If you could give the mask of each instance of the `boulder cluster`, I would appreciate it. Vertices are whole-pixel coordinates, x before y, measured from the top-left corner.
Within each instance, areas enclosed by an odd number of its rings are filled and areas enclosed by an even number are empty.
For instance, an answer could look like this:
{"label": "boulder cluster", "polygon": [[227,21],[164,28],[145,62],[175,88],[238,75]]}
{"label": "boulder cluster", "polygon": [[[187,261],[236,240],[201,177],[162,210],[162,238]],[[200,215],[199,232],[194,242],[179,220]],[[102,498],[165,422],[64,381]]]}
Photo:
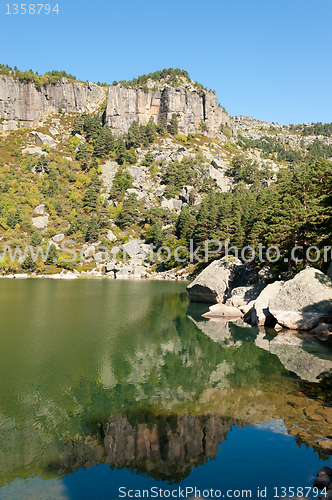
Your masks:
{"label": "boulder cluster", "polygon": [[233,257],[224,258],[211,262],[187,288],[191,301],[198,302],[204,302],[212,304],[208,312],[202,315],[206,318],[222,318],[226,319],[243,317],[244,321],[252,325],[272,327],[276,330],[286,329],[309,331],[318,335],[325,335],[329,333],[329,324],[332,320],[332,280],[318,269],[311,267],[306,267],[293,278],[286,281],[275,281],[266,285],[266,281],[272,281],[272,274],[269,268],[264,268],[258,273],[248,265]]}

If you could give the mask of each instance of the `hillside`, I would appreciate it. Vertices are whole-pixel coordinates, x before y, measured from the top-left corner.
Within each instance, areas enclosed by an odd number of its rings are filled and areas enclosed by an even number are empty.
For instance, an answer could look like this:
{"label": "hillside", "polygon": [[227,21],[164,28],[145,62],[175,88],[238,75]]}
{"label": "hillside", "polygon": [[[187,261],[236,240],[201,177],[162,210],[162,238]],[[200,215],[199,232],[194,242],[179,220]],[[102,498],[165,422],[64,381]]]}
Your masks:
{"label": "hillside", "polygon": [[[75,81],[65,77],[39,86],[33,81],[6,74],[0,75],[0,221],[1,253],[9,246],[17,258],[12,262],[8,251],[0,264],[2,274],[33,272],[46,275],[70,271],[85,274],[116,276],[186,276],[196,270],[197,261],[190,262],[189,239],[204,247],[204,240],[227,240],[240,249],[247,245],[277,245],[283,258],[294,245],[315,245],[321,248],[329,241],[331,230],[331,163],[332,151],[331,124],[281,125],[241,116],[229,117],[212,92],[190,80],[189,75],[157,72],[129,82],[115,82],[110,87]],[[151,262],[157,254],[150,255],[150,242],[158,249],[163,245],[169,247],[172,257],[165,263]],[[298,271],[303,263],[280,260],[271,265],[276,273]],[[44,263],[40,255],[36,263],[28,256],[38,250],[49,254]],[[184,262],[177,262],[174,253],[177,247],[182,247],[178,254]],[[77,253],[74,262],[64,262],[74,256],[69,251]],[[127,255],[127,262],[123,264],[123,248]],[[256,267],[265,265],[256,259]],[[318,259],[318,266],[328,265]],[[164,249],[158,253],[165,259]],[[205,259],[200,250],[197,255]]]}

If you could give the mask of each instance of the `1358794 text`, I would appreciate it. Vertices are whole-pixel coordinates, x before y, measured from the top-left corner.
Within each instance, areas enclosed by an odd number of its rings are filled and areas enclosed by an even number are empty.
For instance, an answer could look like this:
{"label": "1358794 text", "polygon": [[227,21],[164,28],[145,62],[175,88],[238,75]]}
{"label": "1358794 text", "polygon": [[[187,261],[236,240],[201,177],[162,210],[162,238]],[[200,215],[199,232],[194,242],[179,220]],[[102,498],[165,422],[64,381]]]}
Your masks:
{"label": "1358794 text", "polygon": [[59,14],[60,10],[59,11],[59,6],[57,3],[54,7],[49,4],[18,4],[12,3],[14,4],[6,4],[6,15],[15,15],[19,14],[23,15],[26,14],[31,15],[38,14],[36,15],[43,14],[49,14],[54,13]]}

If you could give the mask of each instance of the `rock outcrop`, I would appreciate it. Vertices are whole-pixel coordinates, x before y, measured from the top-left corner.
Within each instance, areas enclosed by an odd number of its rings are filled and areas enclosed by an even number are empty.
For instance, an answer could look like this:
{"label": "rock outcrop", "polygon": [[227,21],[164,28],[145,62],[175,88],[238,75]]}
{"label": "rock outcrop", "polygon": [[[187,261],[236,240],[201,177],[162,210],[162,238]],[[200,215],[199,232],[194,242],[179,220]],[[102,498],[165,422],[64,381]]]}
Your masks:
{"label": "rock outcrop", "polygon": [[40,119],[47,114],[53,112],[58,112],[60,105],[65,112],[72,113],[95,110],[105,99],[105,89],[93,83],[69,82],[64,77],[59,84],[50,84],[37,88],[33,82],[26,82],[15,79],[9,76],[0,76],[0,117],[11,120],[35,121]]}
{"label": "rock outcrop", "polygon": [[251,324],[261,326],[273,326],[276,324],[276,320],[269,310],[269,303],[277,294],[285,282],[279,281],[274,282],[274,283],[267,285],[257,298],[254,303],[252,310],[251,317]]}
{"label": "rock outcrop", "polygon": [[214,261],[206,268],[198,276],[187,288],[191,301],[195,302],[218,303],[224,301],[233,288],[251,285],[258,282],[258,278],[257,274],[251,267],[246,264],[242,264],[240,260],[230,256],[228,260],[224,258]]}
{"label": "rock outcrop", "polygon": [[308,267],[299,273],[291,280],[287,281],[275,297],[270,300],[269,305],[269,311],[276,319],[279,324],[287,328],[298,330],[310,330],[314,328],[322,322],[331,320],[332,316],[332,280],[320,271],[314,268]]}
{"label": "rock outcrop", "polygon": [[232,120],[224,110],[219,106],[217,98],[211,91],[200,94],[195,91],[188,91],[183,88],[166,86],[161,90],[148,90],[129,88],[119,85],[109,87],[105,117],[105,122],[115,134],[126,133],[134,120],[144,125],[151,119],[154,123],[158,123],[163,113],[168,124],[173,114],[177,115],[179,127],[179,132],[185,134],[199,132],[199,123],[204,122],[209,136],[215,136],[220,133],[220,124],[232,124]]}

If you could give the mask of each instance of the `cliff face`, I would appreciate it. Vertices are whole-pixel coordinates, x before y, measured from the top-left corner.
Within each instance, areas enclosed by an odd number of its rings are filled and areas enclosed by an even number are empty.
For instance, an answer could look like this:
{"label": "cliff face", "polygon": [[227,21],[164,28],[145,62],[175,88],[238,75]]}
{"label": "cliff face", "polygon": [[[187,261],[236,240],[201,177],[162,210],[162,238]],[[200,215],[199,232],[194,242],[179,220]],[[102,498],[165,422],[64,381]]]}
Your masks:
{"label": "cliff face", "polygon": [[[199,94],[194,90],[188,90],[184,88],[166,86],[158,90],[148,90],[127,88],[119,84],[108,89],[107,104],[104,121],[116,135],[127,132],[134,119],[144,125],[151,119],[157,124],[163,113],[168,124],[174,112],[177,116],[180,134],[199,133],[201,121],[205,123],[207,135],[214,137],[220,132],[219,125],[227,123],[233,127],[233,121],[218,104],[218,100],[212,92],[206,92]],[[35,121],[52,112],[57,112],[60,106],[68,113],[79,113],[95,110],[106,99],[106,89],[92,83],[70,82],[64,78],[57,84],[50,84],[37,88],[33,82],[27,82],[16,80],[9,76],[0,76],[0,117],[11,120]]]}
{"label": "cliff face", "polygon": [[232,126],[232,121],[218,104],[218,100],[212,92],[206,92],[201,95],[194,91],[188,91],[180,87],[175,88],[167,86],[161,90],[147,90],[127,88],[119,84],[109,87],[105,117],[105,122],[112,130],[116,134],[127,132],[130,125],[135,120],[144,125],[152,118],[155,124],[159,121],[161,114],[165,114],[167,123],[169,123],[173,113],[177,115],[180,133],[185,134],[198,132],[200,122],[205,122],[208,135],[215,136],[219,131],[220,124],[228,123]]}
{"label": "cliff face", "polygon": [[58,84],[49,84],[37,89],[34,83],[20,81],[8,76],[0,76],[0,117],[29,121],[39,120],[45,115],[52,112],[57,112],[60,106],[67,112],[72,113],[95,110],[105,99],[105,89],[92,83],[83,83],[77,82],[71,83],[64,79]]}

